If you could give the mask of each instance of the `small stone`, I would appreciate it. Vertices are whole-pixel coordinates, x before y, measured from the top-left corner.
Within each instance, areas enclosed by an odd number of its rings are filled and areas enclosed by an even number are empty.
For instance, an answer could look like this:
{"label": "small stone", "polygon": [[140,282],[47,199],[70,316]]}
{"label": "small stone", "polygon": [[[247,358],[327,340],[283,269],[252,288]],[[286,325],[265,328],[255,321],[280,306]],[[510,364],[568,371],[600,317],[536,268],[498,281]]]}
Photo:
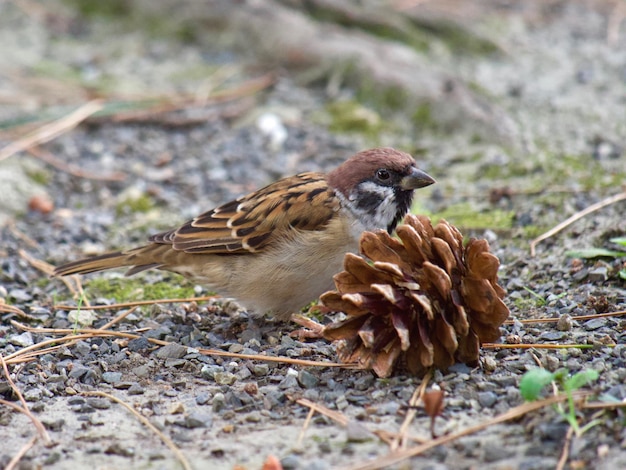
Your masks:
{"label": "small stone", "polygon": [[590,270],[587,277],[590,282],[594,282],[598,283],[605,282],[608,278],[608,268],[604,266],[601,266],[594,269]]}
{"label": "small stone", "polygon": [[584,328],[589,331],[595,330],[600,328],[606,325],[607,323],[607,319],[605,318],[594,318],[584,323]]}
{"label": "small stone", "polygon": [[547,331],[542,333],[541,332],[540,339],[547,341],[559,341],[567,338],[568,334],[565,332],[551,331]]}
{"label": "small stone", "polygon": [[36,388],[32,388],[30,389],[25,391],[23,394],[25,400],[31,402],[36,402],[42,399],[43,393],[42,391]]}
{"label": "small stone", "polygon": [[73,310],[68,313],[67,319],[70,323],[75,324],[82,326],[91,326],[97,318],[96,313],[92,310]]}
{"label": "small stone", "polygon": [[140,337],[129,341],[127,347],[130,352],[139,352],[150,348],[153,346],[148,339],[144,337]]}
{"label": "small stone", "polygon": [[301,387],[305,389],[309,389],[314,388],[319,384],[319,379],[315,376],[306,370],[301,370],[298,375],[297,380]]}
{"label": "small stone", "polygon": [[180,414],[184,413],[185,409],[183,404],[181,402],[177,402],[172,404],[168,410],[168,413],[173,415],[176,414]]}
{"label": "small stone", "polygon": [[479,392],[477,398],[480,405],[484,408],[490,408],[494,406],[498,399],[497,394],[491,391],[484,392]]}
{"label": "small stone", "polygon": [[269,365],[265,363],[261,364],[255,364],[253,367],[253,374],[256,376],[264,376],[268,375],[269,371]]}
{"label": "small stone", "polygon": [[111,384],[115,384],[121,381],[122,379],[122,373],[120,372],[104,372],[102,375],[102,379],[107,383]]}
{"label": "small stone", "polygon": [[357,421],[351,420],[347,422],[346,431],[346,440],[349,442],[365,442],[373,439],[374,435],[370,431]]}
{"label": "small stone", "polygon": [[144,365],[139,366],[132,369],[132,373],[136,375],[137,377],[142,378],[147,378],[151,373],[150,368],[148,364],[144,364]]}
{"label": "small stone", "polygon": [[223,393],[219,392],[214,395],[212,402],[212,409],[214,412],[218,412],[224,408],[225,406],[225,396]]}
{"label": "small stone", "polygon": [[205,428],[211,427],[212,423],[212,416],[206,413],[194,412],[185,418],[184,422],[184,426],[191,429],[198,428]]}
{"label": "small stone", "polygon": [[111,407],[111,403],[108,399],[102,398],[90,397],[86,399],[86,404],[90,406],[95,409],[105,410],[110,408]]}
{"label": "small stone", "polygon": [[13,335],[9,337],[9,343],[20,347],[24,347],[33,346],[34,342],[31,332],[24,332],[18,335]]}
{"label": "small stone", "polygon": [[209,401],[211,397],[211,395],[207,392],[201,392],[196,396],[195,400],[198,405],[206,405]]}
{"label": "small stone", "polygon": [[237,377],[236,375],[229,372],[221,371],[215,373],[213,379],[214,377],[215,382],[221,385],[231,385],[237,381]]}
{"label": "small stone", "polygon": [[558,331],[570,331],[572,328],[573,324],[572,317],[568,314],[564,314],[559,317],[556,327]]}
{"label": "small stone", "polygon": [[16,302],[19,303],[24,303],[29,301],[33,298],[31,294],[26,290],[22,289],[11,289],[8,294],[8,296]]}
{"label": "small stone", "polygon": [[110,446],[104,451],[105,454],[114,455],[119,455],[125,457],[133,457],[135,454],[135,450],[131,447],[126,447],[119,443],[115,443]]}
{"label": "small stone", "polygon": [[298,470],[302,468],[301,459],[295,455],[291,454],[282,458],[280,462],[284,470]]}
{"label": "small stone", "polygon": [[495,358],[491,356],[485,356],[483,359],[483,367],[485,371],[490,372],[494,372],[497,368],[498,364]]}
{"label": "small stone", "polygon": [[143,387],[136,383],[133,383],[128,389],[127,393],[132,396],[133,395],[141,395],[145,393],[145,391]]}
{"label": "small stone", "polygon": [[221,372],[219,373],[224,372],[224,368],[222,366],[211,364],[206,364],[202,366],[201,370],[201,374],[203,378],[208,379],[214,379],[216,373]]}
{"label": "small stone", "polygon": [[245,420],[246,422],[257,423],[261,421],[261,417],[260,413],[256,411],[252,411],[246,415]]}
{"label": "small stone", "polygon": [[42,423],[46,429],[53,431],[60,431],[63,427],[65,424],[65,420],[61,418],[54,420],[42,420]]}
{"label": "small stone", "polygon": [[188,348],[180,345],[176,343],[169,343],[156,351],[156,357],[162,359],[180,359],[184,357],[188,352]]}

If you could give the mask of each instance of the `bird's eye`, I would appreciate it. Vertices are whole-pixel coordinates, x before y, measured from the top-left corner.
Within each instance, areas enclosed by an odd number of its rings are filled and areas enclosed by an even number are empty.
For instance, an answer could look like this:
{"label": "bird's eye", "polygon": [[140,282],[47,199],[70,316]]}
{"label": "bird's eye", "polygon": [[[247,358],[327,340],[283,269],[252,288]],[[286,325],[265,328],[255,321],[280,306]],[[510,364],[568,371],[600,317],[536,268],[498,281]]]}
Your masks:
{"label": "bird's eye", "polygon": [[384,169],[378,169],[376,173],[376,177],[381,181],[385,181],[389,180],[390,176],[391,176],[388,170]]}

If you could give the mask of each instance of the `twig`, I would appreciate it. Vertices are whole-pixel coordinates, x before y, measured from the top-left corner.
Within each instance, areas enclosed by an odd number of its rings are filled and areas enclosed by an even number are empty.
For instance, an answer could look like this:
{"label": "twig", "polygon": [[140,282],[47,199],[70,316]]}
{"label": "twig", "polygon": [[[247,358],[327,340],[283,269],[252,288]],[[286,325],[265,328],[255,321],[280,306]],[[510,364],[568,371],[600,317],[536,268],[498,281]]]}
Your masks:
{"label": "twig", "polygon": [[392,451],[394,451],[401,447],[405,447],[406,441],[406,435],[408,431],[408,428],[415,417],[417,413],[417,406],[423,395],[429,382],[432,377],[432,369],[430,369],[423,379],[420,385],[415,390],[409,401],[409,408],[397,436],[391,444],[390,447]]}
{"label": "twig", "polygon": [[[19,462],[22,458],[35,444],[37,440],[37,436],[35,435],[25,444],[22,447],[16,455],[14,455],[5,468],[5,470],[14,470]],[[3,402],[5,400],[0,400]]]}
{"label": "twig", "polygon": [[305,398],[303,398],[296,400],[296,404],[297,403],[310,408],[315,411],[330,418],[339,424],[346,427],[350,419],[343,414],[337,411],[332,410],[320,404],[311,401]]}
{"label": "twig", "polygon": [[[48,340],[27,347],[8,356],[7,359],[11,363],[19,362],[18,357],[25,352],[36,350],[41,346],[67,341],[104,336],[113,336],[131,339],[137,339],[142,337],[141,335],[130,333],[114,331],[108,331],[97,329],[81,329],[77,330],[69,329],[58,329],[36,328],[31,327],[12,320],[11,324],[17,328],[26,331],[43,334],[67,334],[65,337]],[[346,364],[330,362],[306,360],[276,356],[270,356],[250,354],[243,354],[211,349],[197,349],[200,353],[208,355],[267,362],[272,362],[312,367],[332,367],[352,369],[361,369],[360,365],[348,363]],[[173,343],[153,338],[147,338],[149,342],[161,346],[172,344]]]}
{"label": "twig", "polygon": [[81,393],[86,396],[98,396],[107,398],[123,406],[144,425],[157,435],[162,441],[175,455],[185,470],[193,470],[187,459],[181,451],[170,438],[163,433],[146,418],[140,414],[131,406],[122,400],[108,393],[99,391],[90,391]]}
{"label": "twig", "polygon": [[[220,296],[213,295],[206,296],[187,298],[160,299],[128,302],[112,304],[110,305],[102,305],[90,306],[89,309],[94,310],[115,309],[119,309],[137,306],[149,305],[167,303],[201,302],[217,298]],[[51,307],[56,310],[71,310],[76,309],[76,306],[62,304],[58,304]]]}
{"label": "twig", "polygon": [[39,128],[32,133],[12,142],[0,150],[0,161],[6,159],[19,152],[27,149],[32,146],[50,141],[69,131],[90,116],[102,109],[103,105],[101,100],[93,100],[88,102],[71,113],[57,120],[47,124]]}
{"label": "twig", "polygon": [[564,469],[568,459],[571,442],[574,433],[574,429],[570,426],[567,431],[564,442],[563,447],[559,460],[556,465],[555,470],[562,470]]}
{"label": "twig", "polygon": [[50,152],[38,146],[32,146],[26,149],[29,153],[38,159],[50,165],[59,170],[80,178],[103,181],[123,181],[128,177],[125,173],[117,171],[109,173],[91,172],[84,170],[76,165],[65,163]]}
{"label": "twig", "polygon": [[[455,441],[460,438],[480,431],[490,426],[512,420],[520,417],[528,413],[542,408],[546,406],[558,403],[568,399],[567,394],[563,394],[532,402],[523,404],[513,408],[508,411],[485,422],[467,428],[456,433],[445,435],[421,445],[406,449],[396,451],[374,460],[370,462],[349,467],[349,470],[378,470],[398,463],[415,456],[440,445]],[[576,392],[574,396],[579,397],[587,396],[593,392]]]}
{"label": "twig", "polygon": [[38,319],[37,318],[26,313],[17,307],[11,305],[0,303],[0,312],[13,313],[22,318],[31,321],[35,321]]}
{"label": "twig", "polygon": [[52,441],[47,431],[39,419],[34,416],[30,411],[26,402],[21,392],[12,379],[9,372],[5,359],[1,353],[0,356],[0,360],[4,374],[9,385],[18,398],[22,406],[21,412],[25,414],[33,423],[38,433],[42,438],[46,446],[52,446]]}
{"label": "twig", "polygon": [[[485,349],[566,349],[570,348],[585,349],[594,349],[600,346],[592,344],[530,344],[526,343],[516,344],[490,343],[484,343],[480,346]],[[615,347],[616,344],[610,343],[608,344],[602,344],[601,347]]]}
{"label": "twig", "polygon": [[307,417],[304,422],[300,432],[296,447],[300,448],[304,439],[305,433],[315,413],[315,409],[311,406],[308,414]]}
{"label": "twig", "polygon": [[[61,281],[65,284],[75,297],[83,297],[83,305],[88,308],[91,309],[88,299],[85,297],[79,275],[61,277]],[[18,254],[30,264],[37,269],[50,276],[54,273],[54,266],[42,260],[35,258],[23,250],[19,249]],[[75,306],[70,308],[75,310]]]}
{"label": "twig", "polygon": [[[587,315],[574,316],[570,318],[574,321],[584,321],[599,318],[601,318],[626,315],[626,310],[622,310],[620,311],[610,312]],[[534,319],[512,320],[508,320],[503,323],[507,325],[513,325],[516,321],[525,324],[548,323],[555,323],[559,321],[558,317],[554,318],[540,318]]]}
{"label": "twig", "polygon": [[583,210],[578,212],[548,231],[532,240],[530,243],[530,253],[531,257],[534,257],[536,253],[535,247],[536,249],[537,244],[551,237],[578,220],[590,214],[607,206],[626,199],[626,192],[623,192],[605,199],[597,203],[590,206]]}

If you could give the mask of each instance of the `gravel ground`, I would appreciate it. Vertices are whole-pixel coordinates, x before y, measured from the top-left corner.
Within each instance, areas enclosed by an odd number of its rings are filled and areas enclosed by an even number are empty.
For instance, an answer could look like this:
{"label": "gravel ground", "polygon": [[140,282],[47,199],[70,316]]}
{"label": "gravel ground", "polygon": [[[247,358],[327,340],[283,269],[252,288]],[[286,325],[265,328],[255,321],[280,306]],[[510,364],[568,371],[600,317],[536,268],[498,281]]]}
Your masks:
{"label": "gravel ground", "polygon": [[[52,304],[71,302],[71,295],[59,280],[50,280],[20,256],[20,250],[55,265],[89,254],[140,243],[147,235],[173,226],[217,204],[296,171],[331,168],[357,150],[374,145],[393,145],[413,152],[439,184],[420,192],[419,210],[446,216],[467,234],[487,238],[502,262],[501,277],[513,319],[554,318],[559,322],[506,325],[501,342],[590,344],[593,349],[484,350],[481,368],[456,365],[431,380],[446,392],[446,409],[436,425],[437,434],[457,432],[522,404],[518,384],[523,372],[540,364],[552,371],[564,366],[571,372],[594,368],[601,374],[592,389],[603,397],[626,400],[626,336],[623,317],[600,317],[578,322],[571,317],[626,310],[626,288],[617,273],[623,266],[619,260],[575,261],[565,255],[566,250],[610,246],[607,239],[626,234],[623,201],[591,214],[539,246],[536,258],[528,255],[528,240],[579,210],[620,191],[625,172],[626,39],[611,47],[606,39],[610,3],[550,2],[551,9],[538,19],[515,10],[483,20],[483,26],[499,32],[507,57],[463,58],[434,54],[451,72],[481,89],[519,124],[520,133],[508,144],[475,137],[469,129],[414,128],[400,116],[378,116],[394,123],[393,128],[376,134],[330,132],[329,99],[322,89],[301,87],[285,72],[272,87],[254,98],[178,113],[177,118],[202,118],[185,125],[155,122],[117,123],[107,120],[82,126],[43,146],[61,160],[100,175],[123,171],[126,180],[109,182],[73,176],[22,153],[0,163],[0,179],[10,191],[20,214],[7,212],[0,233],[0,298],[34,316],[31,327],[72,328],[77,324],[72,311],[52,308]],[[385,454],[389,449],[369,431],[398,432],[420,378],[401,376],[381,380],[366,371],[306,367],[200,355],[197,348],[327,361],[335,361],[333,347],[322,341],[302,342],[288,336],[293,326],[250,317],[230,301],[155,305],[136,309],[117,327],[122,331],[141,331],[142,340],[90,338],[10,369],[31,410],[47,427],[55,445],[38,444],[23,457],[18,468],[180,468],[173,454],[126,410],[104,398],[82,396],[81,391],[104,391],[123,399],[175,441],[194,468],[259,469],[269,454],[280,458],[284,469],[320,470],[354,465]],[[95,21],[69,36],[31,11],[4,2],[0,7],[0,30],[5,47],[24,49],[2,59],[22,72],[57,61],[81,70],[82,78],[106,74],[138,93],[142,86],[160,93],[194,89],[200,82],[188,76],[175,83],[162,78],[195,64],[237,67],[237,56],[203,52],[197,46],[147,39],[106,21]],[[550,407],[509,423],[496,425],[397,465],[401,468],[551,469],[557,465],[568,426]],[[626,431],[623,411],[581,412],[582,423],[598,417],[602,422],[571,442],[568,468],[626,468]],[[166,273],[150,272],[127,281],[117,272],[85,276],[86,294],[93,305],[154,296],[208,294],[203,288]],[[5,465],[36,432],[29,418],[4,406],[0,407],[1,465]],[[9,322],[20,318],[5,312],[0,325],[0,352],[4,357],[50,336],[22,332]],[[345,428],[317,414],[299,440],[309,409],[294,402],[302,397],[342,413],[351,421]],[[43,194],[55,204],[51,213],[23,210],[32,194]],[[430,420],[420,408],[408,433],[428,439]],[[8,103],[2,112],[4,123],[29,113],[28,102]],[[97,309],[85,320],[100,328],[121,312]],[[25,80],[21,96],[7,71],[0,88],[19,97],[29,94]],[[269,134],[258,123],[262,116],[279,118]],[[156,348],[146,338],[174,341],[174,345]],[[15,399],[3,377],[0,392],[7,400]],[[254,76],[234,67],[239,80]],[[351,99],[353,92],[344,89],[340,98]],[[27,186],[19,185],[20,175],[28,176]]]}

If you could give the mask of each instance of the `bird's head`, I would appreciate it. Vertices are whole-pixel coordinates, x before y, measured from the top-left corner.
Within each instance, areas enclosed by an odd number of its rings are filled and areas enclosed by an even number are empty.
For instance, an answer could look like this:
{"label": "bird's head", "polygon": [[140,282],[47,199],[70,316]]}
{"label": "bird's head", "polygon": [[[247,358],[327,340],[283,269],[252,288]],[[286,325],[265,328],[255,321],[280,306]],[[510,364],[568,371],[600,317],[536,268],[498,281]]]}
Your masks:
{"label": "bird's head", "polygon": [[417,168],[416,162],[411,155],[391,148],[375,148],[358,153],[328,174],[328,182],[342,200],[346,209],[350,211],[366,230],[386,229],[390,234],[409,210],[412,202],[414,190],[434,184],[435,180],[425,172]]}

